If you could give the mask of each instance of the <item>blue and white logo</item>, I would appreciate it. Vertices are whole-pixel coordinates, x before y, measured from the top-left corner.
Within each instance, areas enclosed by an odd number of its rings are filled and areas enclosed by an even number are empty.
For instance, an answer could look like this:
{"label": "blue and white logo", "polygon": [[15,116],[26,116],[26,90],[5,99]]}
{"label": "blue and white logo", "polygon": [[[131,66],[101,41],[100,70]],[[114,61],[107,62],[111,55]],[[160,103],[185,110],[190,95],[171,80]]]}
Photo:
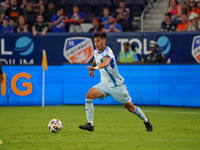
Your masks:
{"label": "blue and white logo", "polygon": [[196,36],[194,37],[193,38],[192,47],[191,52],[193,56],[199,64],[200,62],[200,36]]}
{"label": "blue and white logo", "polygon": [[30,37],[22,36],[24,37],[21,37],[16,41],[15,46],[15,51],[19,51],[20,53],[20,55],[25,56],[30,55],[34,49],[34,44],[32,40],[33,39],[28,38]]}
{"label": "blue and white logo", "polygon": [[93,44],[91,38],[81,37],[74,37],[70,38],[67,38],[65,41],[63,52],[64,57],[71,63],[88,63],[91,59],[93,56],[93,49],[94,51]]}
{"label": "blue and white logo", "polygon": [[162,36],[158,38],[157,43],[159,44],[158,51],[159,51],[164,55],[168,54],[171,48],[171,43],[168,37],[164,36]]}

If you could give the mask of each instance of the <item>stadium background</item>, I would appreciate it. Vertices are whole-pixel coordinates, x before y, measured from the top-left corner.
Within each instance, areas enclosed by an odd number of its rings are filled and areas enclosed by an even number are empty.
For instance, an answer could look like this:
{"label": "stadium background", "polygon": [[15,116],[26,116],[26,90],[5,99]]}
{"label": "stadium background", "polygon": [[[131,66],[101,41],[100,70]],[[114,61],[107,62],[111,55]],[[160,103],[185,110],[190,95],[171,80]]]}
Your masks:
{"label": "stadium background", "polygon": [[[47,52],[47,58],[49,66],[46,74],[45,105],[78,104],[84,104],[86,92],[94,85],[99,82],[99,75],[96,71],[96,76],[92,80],[88,75],[85,65],[79,63],[90,63],[92,59],[85,50],[93,50],[92,37],[91,33],[58,34],[48,33],[45,37],[39,36],[35,37],[31,34],[14,34],[10,35],[6,34],[1,34],[1,58],[3,65],[4,76],[5,80],[1,85],[0,106],[33,106],[42,104],[42,69],[41,65],[42,59],[42,51],[44,48]],[[109,33],[107,43],[113,50],[116,58],[124,41],[129,41],[141,59],[150,52],[149,43],[150,40],[155,40],[161,45],[159,50],[166,56],[169,64],[161,65],[119,65],[119,71],[125,79],[125,81],[136,105],[144,105],[185,106],[200,107],[198,91],[198,86],[200,82],[200,77],[198,61],[198,42],[199,38],[197,32],[170,33],[160,32],[144,33]],[[96,100],[94,104],[119,104],[111,97],[103,101]],[[83,56],[82,60],[73,59],[74,62],[69,63],[70,58],[75,58],[77,54],[73,52],[74,50]],[[193,54],[195,49],[197,53]],[[70,51],[70,53],[65,53]]]}

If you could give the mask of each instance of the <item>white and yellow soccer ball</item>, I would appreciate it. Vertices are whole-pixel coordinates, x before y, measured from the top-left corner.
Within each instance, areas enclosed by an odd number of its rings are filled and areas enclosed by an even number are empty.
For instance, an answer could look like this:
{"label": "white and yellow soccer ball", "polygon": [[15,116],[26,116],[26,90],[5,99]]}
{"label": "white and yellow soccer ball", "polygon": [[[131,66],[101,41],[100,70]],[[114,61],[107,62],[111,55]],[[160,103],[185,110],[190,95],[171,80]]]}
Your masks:
{"label": "white and yellow soccer ball", "polygon": [[58,119],[52,119],[48,124],[48,128],[50,132],[57,133],[60,131],[61,131],[62,127],[62,122]]}

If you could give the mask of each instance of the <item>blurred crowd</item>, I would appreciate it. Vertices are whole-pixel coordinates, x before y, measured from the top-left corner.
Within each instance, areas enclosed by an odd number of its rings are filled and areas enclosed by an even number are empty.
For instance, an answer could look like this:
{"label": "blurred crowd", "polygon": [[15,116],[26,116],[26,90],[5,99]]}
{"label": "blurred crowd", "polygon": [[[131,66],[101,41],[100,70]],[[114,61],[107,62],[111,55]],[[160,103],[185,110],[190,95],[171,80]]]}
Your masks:
{"label": "blurred crowd", "polygon": [[[1,0],[0,11],[0,33],[14,33],[31,32],[35,35],[40,34],[44,36],[47,32],[68,32],[72,33],[77,32],[84,32],[80,25],[85,22],[92,24],[92,28],[87,32],[96,32],[100,31],[109,32],[128,32],[133,30],[132,22],[134,18],[134,11],[140,15],[144,7],[148,4],[149,0],[134,0],[130,1],[126,0],[111,0],[107,1],[89,0],[75,0],[71,1],[65,0]],[[199,18],[200,14],[200,0],[188,0],[183,4],[179,4],[178,0],[169,0],[169,6],[164,17],[164,19],[161,24],[161,31],[196,31],[200,30],[200,22]],[[97,5],[93,3],[98,2]],[[134,5],[138,3],[139,5]]]}
{"label": "blurred crowd", "polygon": [[169,0],[169,6],[167,10],[166,9],[166,13],[164,16],[164,20],[161,24],[161,31],[199,31],[200,29],[200,19],[199,21],[200,13],[200,0],[187,0],[183,5],[179,4],[178,0]]}
{"label": "blurred crowd", "polygon": [[[131,13],[130,7],[135,6],[134,0],[129,3],[127,8],[126,5],[127,5],[125,0],[112,0],[108,1],[86,0],[75,0],[71,1],[65,0],[1,0],[0,11],[0,33],[10,33],[17,32],[15,33],[27,32],[31,32],[35,35],[40,34],[44,35],[48,32],[84,32],[81,28],[81,23],[85,22],[88,23],[92,23],[92,28],[87,32],[95,32],[99,31],[112,32],[120,32],[133,31],[132,27],[133,15],[132,11]],[[139,1],[141,7],[140,14],[144,7],[148,2],[148,0],[143,0],[142,3]],[[96,6],[94,11],[92,6]],[[79,5],[75,2],[79,1]],[[97,5],[93,3],[97,1]]]}

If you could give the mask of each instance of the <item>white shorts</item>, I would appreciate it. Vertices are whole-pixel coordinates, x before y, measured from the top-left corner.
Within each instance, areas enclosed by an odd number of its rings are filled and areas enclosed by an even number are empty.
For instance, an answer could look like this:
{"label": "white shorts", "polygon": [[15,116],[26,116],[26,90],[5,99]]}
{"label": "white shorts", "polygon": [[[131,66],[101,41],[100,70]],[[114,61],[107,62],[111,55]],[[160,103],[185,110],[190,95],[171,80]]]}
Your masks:
{"label": "white shorts", "polygon": [[130,95],[125,84],[116,86],[115,87],[111,87],[107,86],[104,84],[100,82],[100,83],[94,86],[94,88],[98,89],[104,96],[100,98],[102,100],[108,96],[110,95],[117,101],[121,103],[128,103],[132,100]]}

